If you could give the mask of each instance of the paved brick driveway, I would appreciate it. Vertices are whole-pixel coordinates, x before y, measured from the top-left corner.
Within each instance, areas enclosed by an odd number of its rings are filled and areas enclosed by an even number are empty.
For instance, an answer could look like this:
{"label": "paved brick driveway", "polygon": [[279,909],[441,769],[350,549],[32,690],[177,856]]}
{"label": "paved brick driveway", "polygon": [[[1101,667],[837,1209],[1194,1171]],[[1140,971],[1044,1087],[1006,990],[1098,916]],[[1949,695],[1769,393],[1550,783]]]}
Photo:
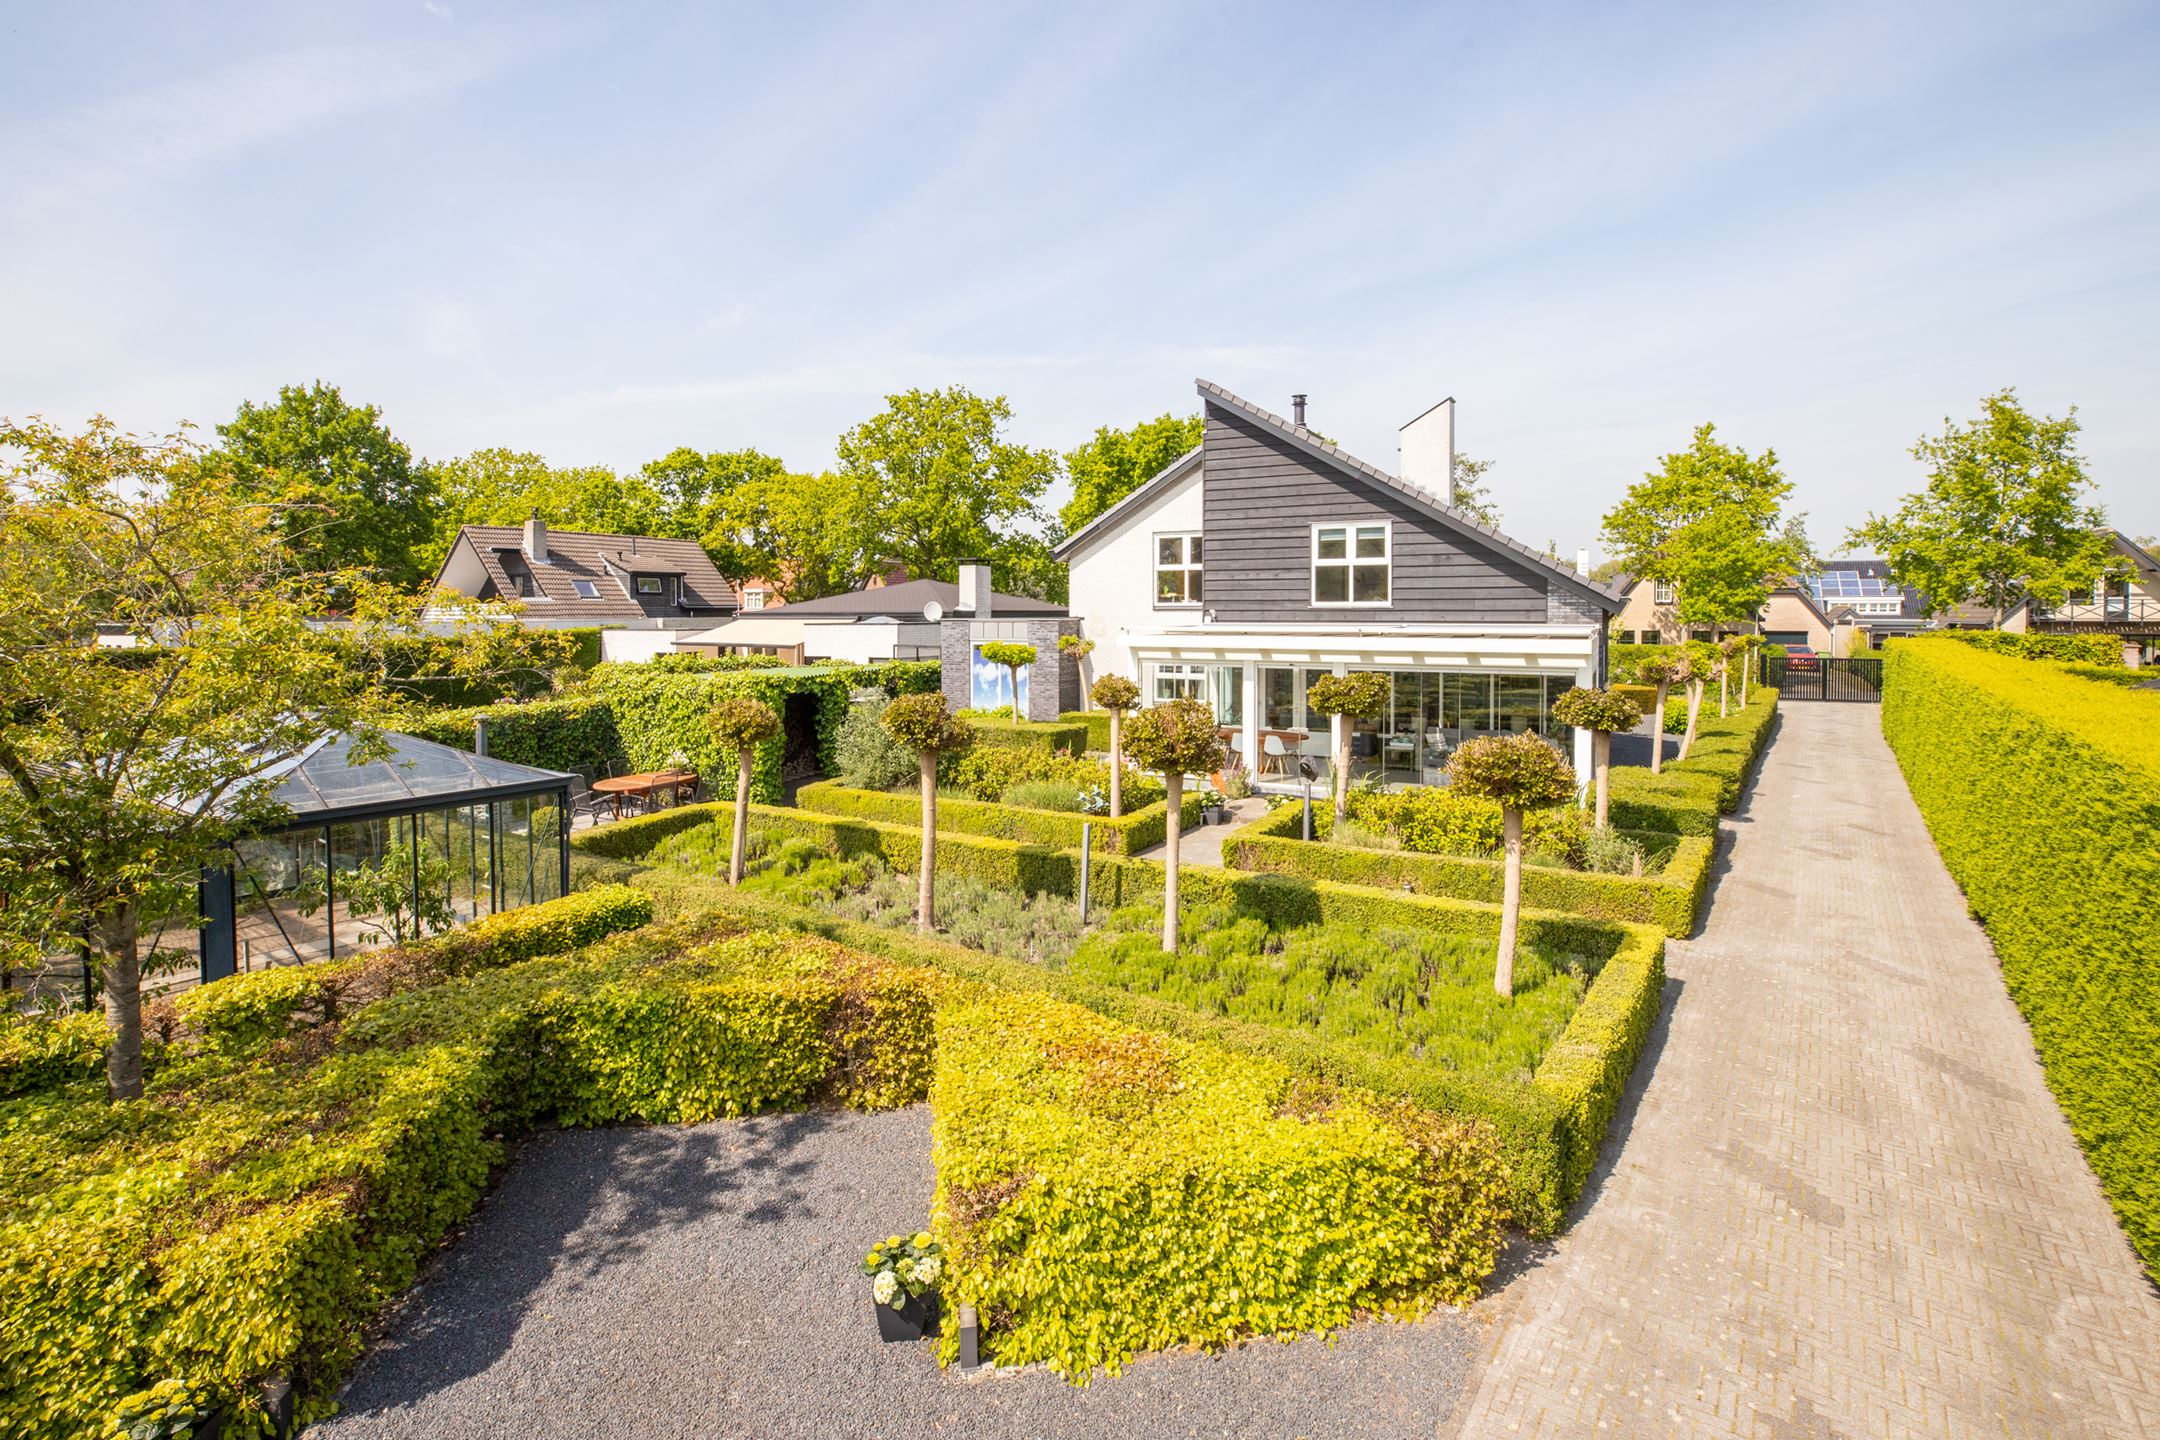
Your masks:
{"label": "paved brick driveway", "polygon": [[1872,705],[1789,705],[1751,801],[1732,826],[1731,858],[1703,936],[1671,947],[1667,1009],[1621,1119],[1626,1144],[1557,1248],[1492,1300],[1491,1359],[1459,1420],[1462,1435],[1834,1437],[2160,1436],[2160,1300],[2116,1224],[2050,1096],[1988,944],[1939,861],[1880,733]]}

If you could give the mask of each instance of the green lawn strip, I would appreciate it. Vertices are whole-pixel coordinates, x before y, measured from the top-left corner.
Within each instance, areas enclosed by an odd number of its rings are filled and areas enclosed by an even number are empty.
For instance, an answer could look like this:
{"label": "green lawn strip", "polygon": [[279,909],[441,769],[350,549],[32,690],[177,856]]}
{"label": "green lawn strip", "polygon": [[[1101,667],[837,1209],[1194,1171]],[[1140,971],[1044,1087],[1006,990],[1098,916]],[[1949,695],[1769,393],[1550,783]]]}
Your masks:
{"label": "green lawn strip", "polygon": [[[938,803],[938,830],[1078,850],[1084,823],[1091,825],[1094,846],[1106,853],[1134,855],[1163,844],[1167,831],[1167,800],[1135,809],[1118,818],[940,796]],[[803,786],[794,800],[797,808],[835,816],[908,824],[920,818],[921,802],[918,792],[881,792],[825,781]],[[1204,797],[1191,793],[1182,802],[1182,823],[1189,827],[1198,823]]]}
{"label": "green lawn strip", "polygon": [[[1501,860],[1360,847],[1302,840],[1300,807],[1285,804],[1227,834],[1223,849],[1225,866],[1236,870],[1283,874],[1492,903],[1501,900],[1505,871]],[[1647,856],[1663,858],[1641,877],[1581,871],[1535,864],[1524,865],[1522,899],[1526,906],[1605,919],[1657,925],[1669,935],[1684,938],[1693,931],[1714,858],[1713,837],[1638,831],[1625,833],[1642,845]]]}
{"label": "green lawn strip", "polygon": [[2118,1216],[2153,1277],[2160,1282],[2160,997],[2160,707],[2154,696],[2091,680],[2044,662],[1927,636],[1897,641],[1888,648],[1882,728],[1945,863],[1994,944],[2009,992],[2028,1021],[2046,1078]]}
{"label": "green lawn strip", "polygon": [[[729,899],[883,955],[909,957],[999,984],[1043,989],[1142,1028],[1194,1035],[1277,1058],[1314,1077],[1411,1100],[1429,1110],[1486,1119],[1499,1130],[1509,1165],[1512,1214],[1533,1235],[1554,1233],[1586,1178],[1662,993],[1664,935],[1650,927],[1537,910],[1524,912],[1520,939],[1526,945],[1589,957],[1598,969],[1582,1002],[1528,1085],[1486,1080],[1420,1060],[1380,1056],[1296,1030],[1239,1022],[1018,961],[1008,961],[901,932],[836,920],[804,907],[745,895]],[[1498,906],[1316,880],[1185,865],[1180,871],[1187,904],[1227,904],[1284,929],[1314,923],[1341,924],[1362,931],[1389,926],[1491,939],[1498,934]],[[1074,896],[1080,863],[1074,852],[959,835],[939,839],[940,869],[1006,889]],[[919,830],[872,821],[839,819],[772,807],[753,807],[753,825],[769,834],[806,836],[840,855],[876,854],[894,871],[912,872],[919,855]],[[1106,907],[1160,902],[1164,869],[1156,862],[1098,855],[1090,870],[1092,903]],[[710,905],[726,891],[707,878],[655,869],[640,872],[634,882],[652,893],[664,914]]]}

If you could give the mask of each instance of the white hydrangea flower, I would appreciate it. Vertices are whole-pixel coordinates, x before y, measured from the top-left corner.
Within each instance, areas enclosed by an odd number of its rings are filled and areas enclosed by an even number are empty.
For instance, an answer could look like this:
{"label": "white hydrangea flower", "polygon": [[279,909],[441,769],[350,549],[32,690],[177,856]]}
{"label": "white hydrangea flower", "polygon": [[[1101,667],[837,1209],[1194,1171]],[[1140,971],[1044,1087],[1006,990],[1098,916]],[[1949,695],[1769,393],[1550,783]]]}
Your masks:
{"label": "white hydrangea flower", "polygon": [[877,1304],[892,1304],[899,1289],[898,1277],[891,1271],[882,1271],[873,1280],[873,1295]]}
{"label": "white hydrangea flower", "polygon": [[924,1286],[935,1285],[941,1272],[941,1261],[935,1256],[924,1258],[916,1263],[913,1279]]}

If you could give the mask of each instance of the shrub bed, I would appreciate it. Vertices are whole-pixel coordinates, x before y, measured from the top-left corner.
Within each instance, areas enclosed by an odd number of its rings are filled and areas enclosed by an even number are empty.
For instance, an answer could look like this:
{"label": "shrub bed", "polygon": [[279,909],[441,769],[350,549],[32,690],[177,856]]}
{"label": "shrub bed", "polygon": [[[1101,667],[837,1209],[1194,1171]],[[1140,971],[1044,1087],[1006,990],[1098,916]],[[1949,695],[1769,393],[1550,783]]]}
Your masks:
{"label": "shrub bed", "polygon": [[2151,698],[1964,643],[1931,637],[1901,640],[1889,647],[1882,717],[1884,732],[1941,854],[1996,948],[2009,992],[2027,1019],[2049,1084],[2149,1273],[2160,1281],[2160,1052],[2160,965],[2155,965],[2156,897],[2160,897],[2160,732]]}
{"label": "shrub bed", "polygon": [[[1487,1120],[1498,1135],[1509,1167],[1511,1215],[1532,1234],[1552,1234],[1584,1182],[1662,993],[1664,936],[1649,927],[1526,909],[1519,938],[1527,947],[1578,956],[1595,975],[1579,1007],[1527,1086],[1470,1075],[1417,1059],[1378,1055],[1305,1030],[1240,1022],[1064,972],[999,958],[732,892],[708,877],[656,869],[641,872],[635,882],[654,896],[662,914],[690,913],[718,904],[749,906],[889,956],[911,956],[1000,986],[1045,989],[1141,1028],[1194,1036],[1272,1056],[1312,1076],[1415,1102],[1426,1109]],[[1326,922],[1362,931],[1385,927],[1490,940],[1498,934],[1499,908],[1471,901],[1380,890],[1330,881],[1184,865],[1180,871],[1185,902],[1194,906],[1221,905],[1281,929]],[[1017,892],[1075,895],[1079,866],[1075,852],[954,834],[939,841],[939,870]],[[838,856],[874,854],[893,870],[912,873],[919,858],[919,831],[902,826],[758,806],[753,823],[772,834],[807,837]],[[1152,861],[1098,855],[1089,872],[1094,905],[1160,905],[1164,868]]]}
{"label": "shrub bed", "polygon": [[[1166,798],[1117,817],[941,797],[938,803],[938,830],[1078,850],[1083,822],[1093,826],[1093,844],[1106,854],[1135,855],[1165,842],[1168,809]],[[829,781],[802,786],[794,801],[798,808],[823,814],[909,824],[919,820],[922,802],[916,794],[855,789]],[[1189,794],[1182,802],[1182,823],[1189,827],[1198,823],[1203,797]]]}
{"label": "shrub bed", "polygon": [[[1237,870],[1289,875],[1493,903],[1501,899],[1504,865],[1496,859],[1374,849],[1302,840],[1299,808],[1286,804],[1231,832],[1224,841],[1224,865]],[[1603,919],[1651,924],[1678,938],[1692,933],[1711,870],[1715,842],[1708,836],[1634,832],[1628,837],[1644,847],[1646,863],[1644,876],[1596,873],[1530,863],[1522,869],[1522,902],[1528,906]]]}
{"label": "shrub bed", "polygon": [[[962,791],[978,801],[1001,802],[1020,785],[1069,799],[1072,813],[1078,813],[1082,796],[1090,794],[1106,809],[1111,770],[1106,762],[1056,749],[977,746],[963,753],[941,757],[938,770],[940,787]],[[1121,783],[1122,801],[1128,810],[1141,808],[1166,798],[1166,788],[1159,777],[1126,766]]]}
{"label": "shrub bed", "polygon": [[948,1304],[968,1303],[990,1318],[986,1356],[1008,1366],[1040,1361],[1075,1379],[1104,1364],[1113,1372],[1137,1351],[1339,1326],[1380,1307],[1416,1310],[1436,1299],[1468,1300],[1494,1265],[1504,1212],[1500,1157],[1488,1127],[1421,1114],[1300,1078],[1287,1066],[1174,1037],[1144,1034],[1072,1005],[1037,996],[979,993],[941,1014],[932,1101],[939,1177],[934,1212],[949,1249]]}

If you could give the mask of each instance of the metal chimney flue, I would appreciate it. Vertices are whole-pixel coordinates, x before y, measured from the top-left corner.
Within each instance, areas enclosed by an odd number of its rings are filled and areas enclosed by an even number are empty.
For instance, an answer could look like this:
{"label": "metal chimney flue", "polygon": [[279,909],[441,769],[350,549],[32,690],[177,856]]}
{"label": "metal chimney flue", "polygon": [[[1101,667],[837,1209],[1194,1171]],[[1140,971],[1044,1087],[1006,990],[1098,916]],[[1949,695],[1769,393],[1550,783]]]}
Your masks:
{"label": "metal chimney flue", "polygon": [[1294,426],[1301,430],[1306,428],[1307,393],[1294,393],[1292,397],[1293,421]]}

